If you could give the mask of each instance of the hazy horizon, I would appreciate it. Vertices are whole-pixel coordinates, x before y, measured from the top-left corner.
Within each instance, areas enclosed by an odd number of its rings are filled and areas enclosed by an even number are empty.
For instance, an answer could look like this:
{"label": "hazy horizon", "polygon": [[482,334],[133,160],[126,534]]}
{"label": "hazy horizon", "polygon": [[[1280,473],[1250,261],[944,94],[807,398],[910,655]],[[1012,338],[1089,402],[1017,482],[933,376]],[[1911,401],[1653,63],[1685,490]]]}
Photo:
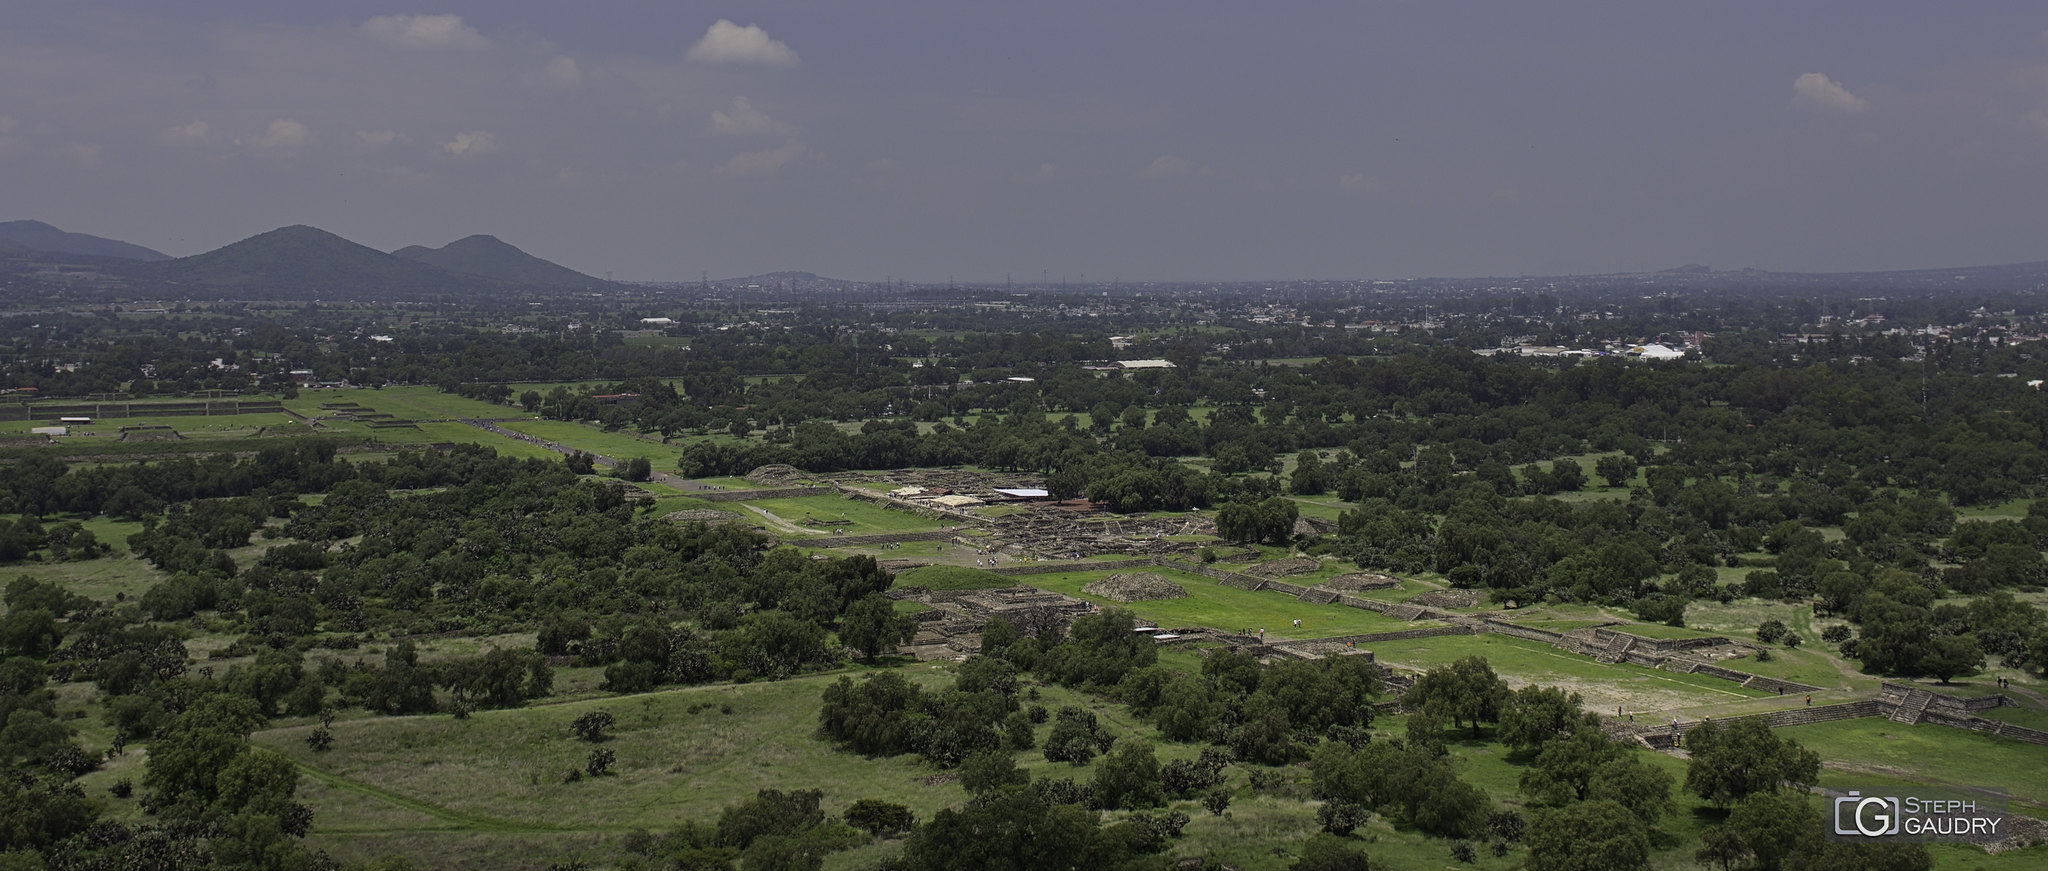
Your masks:
{"label": "hazy horizon", "polygon": [[2038,204],[2048,192],[2048,9],[2014,3],[1943,7],[1837,3],[1656,8],[1630,4],[1309,4],[1288,10],[1217,3],[975,8],[931,2],[688,4],[627,0],[596,7],[458,1],[409,10],[326,0],[285,5],[222,2],[36,4],[0,31],[0,170],[9,180],[4,214],[189,256],[285,225],[309,224],[383,251],[487,234],[588,275],[669,282],[794,270],[854,280],[1072,282],[1600,274],[1706,266],[1813,272],[1959,267],[2048,260]]}

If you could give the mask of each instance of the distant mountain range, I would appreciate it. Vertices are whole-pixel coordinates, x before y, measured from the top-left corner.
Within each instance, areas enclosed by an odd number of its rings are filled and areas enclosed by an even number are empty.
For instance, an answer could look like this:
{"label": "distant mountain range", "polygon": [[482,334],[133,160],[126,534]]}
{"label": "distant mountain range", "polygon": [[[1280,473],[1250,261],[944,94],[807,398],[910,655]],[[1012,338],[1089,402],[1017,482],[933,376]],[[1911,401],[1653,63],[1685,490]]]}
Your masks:
{"label": "distant mountain range", "polygon": [[552,286],[581,286],[593,283],[596,279],[531,255],[490,235],[471,235],[435,250],[416,245],[392,251],[393,256],[464,274],[486,277],[521,284]]}
{"label": "distant mountain range", "polygon": [[0,223],[0,271],[11,272],[55,290],[101,290],[134,297],[319,299],[382,299],[469,295],[598,286],[603,282],[529,254],[492,236],[474,235],[437,249],[413,246],[388,254],[311,226],[297,225],[276,229],[202,254],[176,259],[142,246],[64,231],[34,220]]}
{"label": "distant mountain range", "polygon": [[9,248],[27,251],[114,258],[141,261],[161,261],[173,259],[168,255],[139,245],[80,233],[66,232],[43,222],[31,220],[20,220],[0,223],[0,242]]}

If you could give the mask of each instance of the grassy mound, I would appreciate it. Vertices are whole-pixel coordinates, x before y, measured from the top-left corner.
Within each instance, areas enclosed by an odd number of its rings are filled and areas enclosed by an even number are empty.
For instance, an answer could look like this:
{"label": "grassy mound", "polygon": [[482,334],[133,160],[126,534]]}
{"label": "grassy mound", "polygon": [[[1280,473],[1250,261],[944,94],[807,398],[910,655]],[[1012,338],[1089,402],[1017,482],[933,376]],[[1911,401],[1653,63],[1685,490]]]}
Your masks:
{"label": "grassy mound", "polygon": [[963,567],[934,565],[917,568],[896,574],[896,587],[918,586],[936,590],[994,589],[1017,586],[1018,582],[1011,578],[983,570]]}

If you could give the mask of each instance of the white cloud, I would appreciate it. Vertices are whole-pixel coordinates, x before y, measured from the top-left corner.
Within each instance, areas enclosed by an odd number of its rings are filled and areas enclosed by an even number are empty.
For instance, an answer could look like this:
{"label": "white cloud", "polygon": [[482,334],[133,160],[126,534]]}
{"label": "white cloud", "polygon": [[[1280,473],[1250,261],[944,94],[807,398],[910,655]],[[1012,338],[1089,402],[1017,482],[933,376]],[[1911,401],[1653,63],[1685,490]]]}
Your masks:
{"label": "white cloud", "polygon": [[458,134],[451,140],[441,144],[442,149],[449,154],[459,157],[479,156],[499,151],[499,145],[495,136],[487,131],[478,130]]}
{"label": "white cloud", "polygon": [[705,34],[686,52],[685,59],[706,63],[753,63],[774,66],[797,66],[800,62],[797,54],[784,43],[769,37],[765,30],[756,25],[740,26],[726,19],[720,19],[710,26]]}
{"label": "white cloud", "polygon": [[807,156],[807,146],[799,140],[792,140],[776,148],[757,151],[743,152],[732,157],[721,167],[720,172],[729,175],[741,177],[770,177],[775,175],[785,166]]}
{"label": "white cloud", "polygon": [[1364,194],[1375,193],[1385,190],[1385,184],[1376,177],[1360,172],[1342,174],[1339,179],[1339,187],[1343,190],[1351,192]]}
{"label": "white cloud", "polygon": [[448,48],[471,49],[487,47],[490,41],[454,14],[424,15],[397,14],[369,18],[361,27],[361,34],[373,40],[394,47],[412,49],[435,49]]}
{"label": "white cloud", "polygon": [[1213,171],[1191,160],[1174,155],[1169,154],[1158,157],[1141,170],[1140,177],[1147,179],[1159,179],[1210,175]]}
{"label": "white cloud", "polygon": [[410,138],[398,132],[386,130],[380,131],[358,131],[354,134],[364,144],[374,148],[380,148],[394,144],[406,142]]}
{"label": "white cloud", "polygon": [[577,87],[583,79],[583,74],[575,59],[566,55],[558,55],[550,60],[543,68],[542,73],[543,81],[550,86],[560,90],[568,90]]}
{"label": "white cloud", "polygon": [[735,96],[729,110],[715,110],[711,113],[713,129],[720,134],[738,136],[761,135],[787,135],[795,130],[792,126],[776,120],[752,106],[745,97]]}
{"label": "white cloud", "polygon": [[1839,83],[1822,73],[1814,72],[1798,75],[1793,84],[1793,105],[1835,113],[1852,114],[1861,112],[1868,108],[1867,101],[1855,95]]}
{"label": "white cloud", "polygon": [[308,127],[296,121],[280,119],[271,121],[263,135],[253,140],[251,144],[259,148],[286,148],[302,146],[310,142],[312,138]]}
{"label": "white cloud", "polygon": [[203,144],[210,139],[210,128],[204,121],[194,120],[187,123],[173,126],[159,132],[156,139],[162,144],[172,146],[181,146]]}
{"label": "white cloud", "polygon": [[1059,178],[1059,170],[1053,163],[1044,162],[1030,175],[1029,180],[1035,184],[1042,184],[1051,182]]}

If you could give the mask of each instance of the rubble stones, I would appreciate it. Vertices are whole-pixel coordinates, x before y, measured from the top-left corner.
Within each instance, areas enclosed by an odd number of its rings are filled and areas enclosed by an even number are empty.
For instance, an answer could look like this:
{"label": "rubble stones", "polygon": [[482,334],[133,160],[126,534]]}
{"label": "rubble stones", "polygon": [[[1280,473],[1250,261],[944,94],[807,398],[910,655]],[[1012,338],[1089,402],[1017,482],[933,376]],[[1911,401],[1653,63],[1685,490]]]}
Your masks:
{"label": "rubble stones", "polygon": [[1105,597],[1120,602],[1128,602],[1188,597],[1187,591],[1178,584],[1158,574],[1141,572],[1115,574],[1086,585],[1082,591],[1087,594]]}

